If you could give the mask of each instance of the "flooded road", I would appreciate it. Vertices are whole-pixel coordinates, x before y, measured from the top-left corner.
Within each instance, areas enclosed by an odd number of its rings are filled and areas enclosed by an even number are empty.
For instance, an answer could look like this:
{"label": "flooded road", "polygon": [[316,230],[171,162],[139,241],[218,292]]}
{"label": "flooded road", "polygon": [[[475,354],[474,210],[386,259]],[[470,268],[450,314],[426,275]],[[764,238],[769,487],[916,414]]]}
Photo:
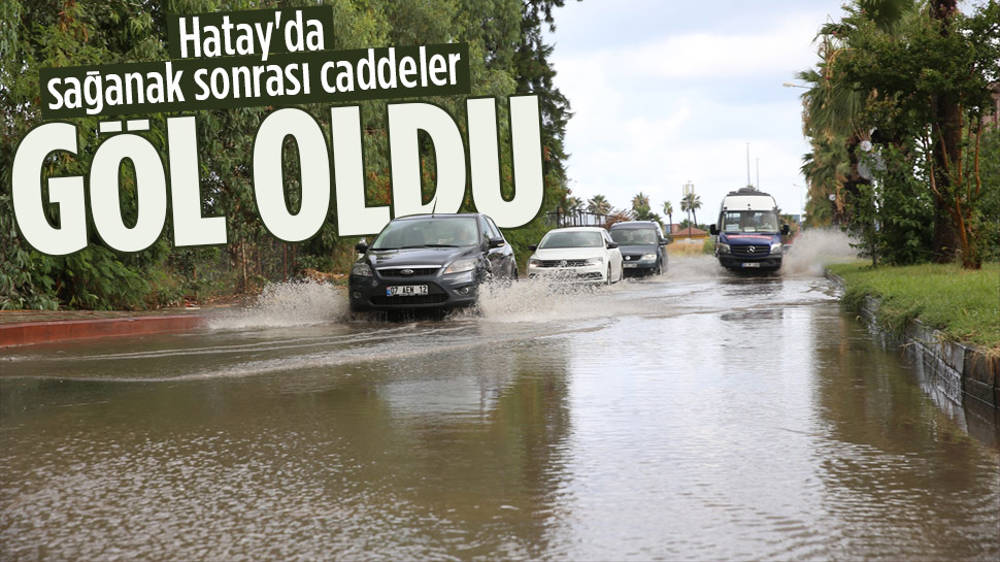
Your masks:
{"label": "flooded road", "polygon": [[218,316],[209,329],[189,334],[55,345],[0,351],[0,559],[115,559],[475,558],[608,559],[830,558],[995,559],[1000,555],[1000,453],[996,415],[971,412],[943,400],[895,351],[883,352],[860,324],[841,310],[830,282],[807,273],[757,278],[725,276],[709,258],[676,260],[664,277],[589,291],[555,292],[544,284],[523,282],[484,297],[482,314],[431,321],[348,320],[341,298],[316,285],[277,290],[257,309]]}

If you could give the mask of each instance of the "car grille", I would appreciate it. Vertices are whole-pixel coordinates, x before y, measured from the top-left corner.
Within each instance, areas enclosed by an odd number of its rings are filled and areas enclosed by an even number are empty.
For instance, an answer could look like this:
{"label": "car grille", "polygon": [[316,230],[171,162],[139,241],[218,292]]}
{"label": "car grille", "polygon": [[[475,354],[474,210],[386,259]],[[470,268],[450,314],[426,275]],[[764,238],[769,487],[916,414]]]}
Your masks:
{"label": "car grille", "polygon": [[559,267],[582,267],[586,265],[586,260],[541,260],[540,267],[546,268]]}
{"label": "car grille", "polygon": [[403,308],[414,305],[435,304],[440,304],[445,302],[449,299],[447,294],[431,294],[418,296],[400,297],[375,296],[371,298],[372,304],[379,306],[397,305]]}
{"label": "car grille", "polygon": [[[441,266],[431,266],[427,267],[395,268],[388,268],[378,269],[379,275],[384,278],[407,278],[419,276],[428,276],[436,274],[440,267]],[[412,273],[405,274],[401,273],[404,271],[411,271]]]}
{"label": "car grille", "polygon": [[624,261],[636,262],[640,261],[642,257],[643,254],[630,254],[623,256]]}
{"label": "car grille", "polygon": [[769,255],[770,251],[770,245],[731,245],[731,252],[734,256],[747,257],[764,257]]}

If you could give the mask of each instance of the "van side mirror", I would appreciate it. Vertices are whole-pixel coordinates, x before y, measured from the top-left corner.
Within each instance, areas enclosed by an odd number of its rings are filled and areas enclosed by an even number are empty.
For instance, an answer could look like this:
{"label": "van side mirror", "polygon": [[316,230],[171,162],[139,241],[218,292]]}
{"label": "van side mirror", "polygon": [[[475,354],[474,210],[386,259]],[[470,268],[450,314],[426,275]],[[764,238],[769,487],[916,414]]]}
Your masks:
{"label": "van side mirror", "polygon": [[714,235],[718,235],[719,234],[719,230],[716,224],[711,224],[709,228],[710,234]]}
{"label": "van side mirror", "polygon": [[363,241],[358,242],[355,248],[357,252],[357,253],[362,254],[366,253],[368,249],[368,245],[366,241],[362,240]]}
{"label": "van side mirror", "polygon": [[613,242],[608,242],[605,246],[609,249],[613,249],[618,248],[619,245],[617,243]]}
{"label": "van side mirror", "polygon": [[491,238],[489,241],[489,248],[494,249],[492,248],[497,248],[501,247],[505,245],[505,241],[501,238]]}
{"label": "van side mirror", "polygon": [[781,234],[786,235],[790,234],[790,229],[789,225],[785,224],[784,223],[781,227]]}

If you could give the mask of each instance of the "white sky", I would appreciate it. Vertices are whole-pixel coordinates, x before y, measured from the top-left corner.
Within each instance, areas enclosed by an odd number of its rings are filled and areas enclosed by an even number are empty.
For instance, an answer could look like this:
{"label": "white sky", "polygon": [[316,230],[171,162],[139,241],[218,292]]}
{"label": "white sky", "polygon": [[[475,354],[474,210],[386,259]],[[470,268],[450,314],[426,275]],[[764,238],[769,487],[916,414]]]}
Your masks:
{"label": "white sky", "polygon": [[799,171],[802,156],[810,149],[801,132],[801,89],[783,87],[782,82],[795,82],[795,73],[813,65],[817,58],[812,41],[823,22],[840,17],[842,0],[710,0],[703,2],[569,0],[554,13],[558,30],[547,39],[556,45],[552,58],[557,73],[556,84],[569,99],[574,113],[567,130],[568,170],[572,192],[584,200],[601,192],[618,208],[629,208],[632,196],[641,190],[650,196],[653,210],[661,214],[664,200],[673,202],[675,223],[685,218],[680,209],[682,185],[690,179],[703,203],[698,222],[711,223],[725,193],[747,184],[746,143],[750,142],[752,182],[756,183],[756,164],[759,157],[761,189],[774,195],[784,212],[800,213],[806,185]]}

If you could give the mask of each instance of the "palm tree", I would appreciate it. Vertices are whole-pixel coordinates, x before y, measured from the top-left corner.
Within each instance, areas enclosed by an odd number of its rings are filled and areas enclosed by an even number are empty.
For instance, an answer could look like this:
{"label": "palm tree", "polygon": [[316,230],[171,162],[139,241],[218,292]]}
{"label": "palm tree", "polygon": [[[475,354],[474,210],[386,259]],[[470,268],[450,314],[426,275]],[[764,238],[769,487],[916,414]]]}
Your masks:
{"label": "palm tree", "polygon": [[[696,211],[701,208],[702,204],[699,196],[692,191],[682,198],[681,207],[685,212],[689,212],[694,218],[693,224],[697,225]],[[689,224],[689,236],[691,233],[690,222]]]}
{"label": "palm tree", "polygon": [[815,68],[798,73],[797,77],[810,85],[803,95],[803,131],[812,143],[812,152],[804,157],[802,170],[809,184],[810,199],[814,201],[814,210],[827,206],[826,200],[818,200],[834,194],[833,222],[837,223],[847,219],[843,192],[856,195],[861,184],[870,182],[858,172],[858,147],[862,141],[869,140],[869,127],[864,118],[870,102],[875,98],[872,92],[857,90],[855,84],[834,72],[836,60],[851,50],[852,44],[870,32],[871,23],[881,32],[893,35],[898,33],[901,22],[917,13],[918,4],[911,0],[858,0],[844,7],[849,14],[840,21],[828,23],[820,29],[818,54],[820,59]]}
{"label": "palm tree", "polygon": [[673,209],[671,201],[665,201],[663,205],[663,210],[664,214],[668,217],[668,230],[672,230],[672,215]]}
{"label": "palm tree", "polygon": [[571,213],[579,213],[583,208],[583,201],[579,198],[575,196],[571,196],[566,198],[566,210]]}
{"label": "palm tree", "polygon": [[649,199],[648,195],[647,195],[642,192],[640,192],[634,196],[632,200],[632,212],[635,220],[650,220],[649,218],[651,211]]}
{"label": "palm tree", "polygon": [[588,206],[587,208],[589,212],[597,215],[601,215],[605,216],[611,213],[612,208],[610,204],[602,194],[596,194],[588,202]]}

